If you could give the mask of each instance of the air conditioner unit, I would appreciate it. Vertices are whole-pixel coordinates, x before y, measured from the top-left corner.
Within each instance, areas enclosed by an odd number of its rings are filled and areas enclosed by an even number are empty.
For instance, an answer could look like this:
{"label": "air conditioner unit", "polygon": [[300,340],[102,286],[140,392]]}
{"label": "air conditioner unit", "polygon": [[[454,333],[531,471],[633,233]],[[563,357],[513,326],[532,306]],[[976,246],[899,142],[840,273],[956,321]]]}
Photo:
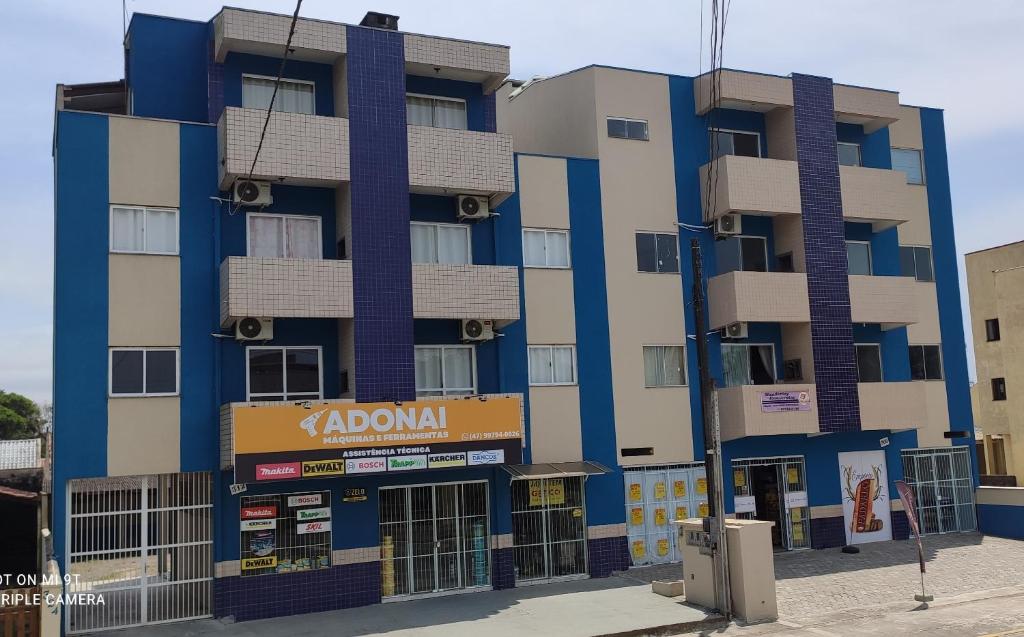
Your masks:
{"label": "air conditioner unit", "polygon": [[720,236],[737,235],[742,232],[741,214],[726,214],[715,221],[715,234]]}
{"label": "air conditioner unit", "polygon": [[271,194],[271,185],[269,182],[250,180],[239,180],[234,183],[233,190],[233,201],[237,204],[257,206],[270,205],[273,201]]}
{"label": "air conditioner unit", "polygon": [[722,328],[722,337],[728,339],[737,339],[746,338],[748,335],[748,325],[744,322],[739,322],[735,323],[732,323]]}
{"label": "air conditioner unit", "polygon": [[469,195],[461,195],[457,197],[457,213],[459,221],[475,221],[484,219],[490,216],[488,198]]}
{"label": "air conditioner unit", "polygon": [[248,317],[236,320],[235,331],[235,339],[244,341],[253,340],[265,341],[273,338],[273,318],[258,318]]}
{"label": "air conditioner unit", "polygon": [[462,341],[467,342],[479,342],[493,339],[495,335],[493,329],[493,321],[487,320],[468,319],[462,321],[461,329]]}

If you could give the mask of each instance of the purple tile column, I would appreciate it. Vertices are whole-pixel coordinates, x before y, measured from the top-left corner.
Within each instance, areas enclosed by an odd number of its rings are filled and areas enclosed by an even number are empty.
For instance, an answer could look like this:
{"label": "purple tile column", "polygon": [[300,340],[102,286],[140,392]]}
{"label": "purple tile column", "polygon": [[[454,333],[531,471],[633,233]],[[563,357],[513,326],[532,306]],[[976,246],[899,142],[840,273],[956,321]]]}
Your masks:
{"label": "purple tile column", "polygon": [[844,223],[841,198],[832,81],[828,78],[797,74],[792,74],[797,157],[811,324],[811,334],[820,432],[860,431],[860,416],[854,344],[853,340]]}
{"label": "purple tile column", "polygon": [[597,578],[608,577],[614,572],[627,570],[631,563],[628,546],[628,539],[624,536],[596,538],[588,539],[588,564],[591,577]]}
{"label": "purple tile column", "polygon": [[216,62],[214,44],[212,40],[208,44],[208,66],[207,70],[208,92],[208,122],[213,123],[217,122],[224,108],[223,65]]}
{"label": "purple tile column", "polygon": [[493,91],[490,93],[485,95],[483,100],[484,108],[484,116],[485,132],[496,132],[496,95]]}
{"label": "purple tile column", "polygon": [[347,28],[347,56],[350,148],[354,325],[355,395],[358,402],[376,402],[415,399],[408,159],[405,95],[405,70],[403,35],[399,32],[351,26]]}
{"label": "purple tile column", "polygon": [[810,521],[810,526],[811,546],[815,549],[822,549],[829,548],[846,546],[845,525],[844,516],[839,517],[813,518]]}

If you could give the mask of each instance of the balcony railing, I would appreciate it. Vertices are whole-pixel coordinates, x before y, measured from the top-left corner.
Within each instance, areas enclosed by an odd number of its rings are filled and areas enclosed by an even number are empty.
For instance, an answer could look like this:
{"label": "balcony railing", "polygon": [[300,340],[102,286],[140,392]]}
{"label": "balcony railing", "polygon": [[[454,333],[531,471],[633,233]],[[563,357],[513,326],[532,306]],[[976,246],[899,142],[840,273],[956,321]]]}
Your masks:
{"label": "balcony railing", "polygon": [[515,191],[513,164],[512,139],[508,134],[418,126],[408,126],[409,154],[408,158],[410,189],[415,192],[435,194],[478,194],[496,198],[495,203]]}
{"label": "balcony railing", "polygon": [[[242,317],[293,318],[353,318],[352,262],[347,260],[284,259],[248,257],[229,257],[221,263],[221,323],[225,326]],[[415,318],[452,319],[493,319],[499,326],[520,319],[518,272],[513,266],[435,264],[412,264],[413,308]]]}

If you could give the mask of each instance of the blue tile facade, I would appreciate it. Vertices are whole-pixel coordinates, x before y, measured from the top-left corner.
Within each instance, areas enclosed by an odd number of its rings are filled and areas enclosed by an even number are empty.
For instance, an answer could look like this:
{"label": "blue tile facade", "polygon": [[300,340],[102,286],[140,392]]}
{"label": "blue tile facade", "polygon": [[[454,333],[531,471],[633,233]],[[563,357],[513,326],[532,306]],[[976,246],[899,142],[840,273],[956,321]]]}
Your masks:
{"label": "blue tile facade", "polygon": [[838,517],[816,518],[810,520],[811,547],[815,549],[822,549],[846,546],[845,524],[843,515]]}
{"label": "blue tile facade", "polygon": [[381,598],[380,562],[365,562],[336,566],[331,568],[281,576],[274,575],[218,578],[214,580],[214,617],[233,616],[236,621],[243,621],[356,607],[379,603]]}
{"label": "blue tile facade", "polygon": [[855,354],[852,329],[844,223],[841,198],[832,81],[828,78],[793,73],[792,79],[797,157],[811,324],[811,335],[820,430],[824,432],[860,431],[860,417]]}
{"label": "blue tile facade", "polygon": [[355,397],[360,403],[415,399],[408,159],[405,95],[405,70],[403,35],[397,32],[348,26],[347,47],[350,151],[354,320]]}
{"label": "blue tile facade", "polygon": [[496,94],[492,92],[484,96],[483,102],[484,110],[484,130],[487,132],[497,132],[496,115]]}
{"label": "blue tile facade", "polygon": [[910,536],[910,528],[907,516],[905,511],[891,511],[892,536],[894,540],[907,540]]}
{"label": "blue tile facade", "polygon": [[627,537],[623,536],[604,538],[588,539],[588,564],[591,577],[608,577],[614,572],[627,570],[631,564]]}
{"label": "blue tile facade", "polygon": [[492,565],[492,585],[494,589],[507,589],[515,587],[515,577],[514,554],[512,548],[501,548],[499,549],[492,549],[491,553]]}

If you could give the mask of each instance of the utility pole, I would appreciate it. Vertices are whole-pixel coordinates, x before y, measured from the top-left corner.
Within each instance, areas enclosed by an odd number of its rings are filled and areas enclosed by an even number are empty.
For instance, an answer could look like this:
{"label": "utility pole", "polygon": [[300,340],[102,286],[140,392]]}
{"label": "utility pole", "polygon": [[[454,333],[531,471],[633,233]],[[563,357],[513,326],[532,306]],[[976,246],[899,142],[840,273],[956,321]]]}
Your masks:
{"label": "utility pole", "polygon": [[710,372],[708,355],[707,332],[704,316],[704,299],[701,248],[697,238],[691,238],[691,254],[694,277],[692,299],[695,318],[695,338],[697,350],[699,378],[699,390],[701,395],[705,466],[708,489],[708,516],[704,521],[704,531],[711,534],[712,539],[716,597],[718,610],[728,619],[732,617],[731,600],[731,588],[729,580],[728,551],[725,525],[722,456],[717,394]]}

